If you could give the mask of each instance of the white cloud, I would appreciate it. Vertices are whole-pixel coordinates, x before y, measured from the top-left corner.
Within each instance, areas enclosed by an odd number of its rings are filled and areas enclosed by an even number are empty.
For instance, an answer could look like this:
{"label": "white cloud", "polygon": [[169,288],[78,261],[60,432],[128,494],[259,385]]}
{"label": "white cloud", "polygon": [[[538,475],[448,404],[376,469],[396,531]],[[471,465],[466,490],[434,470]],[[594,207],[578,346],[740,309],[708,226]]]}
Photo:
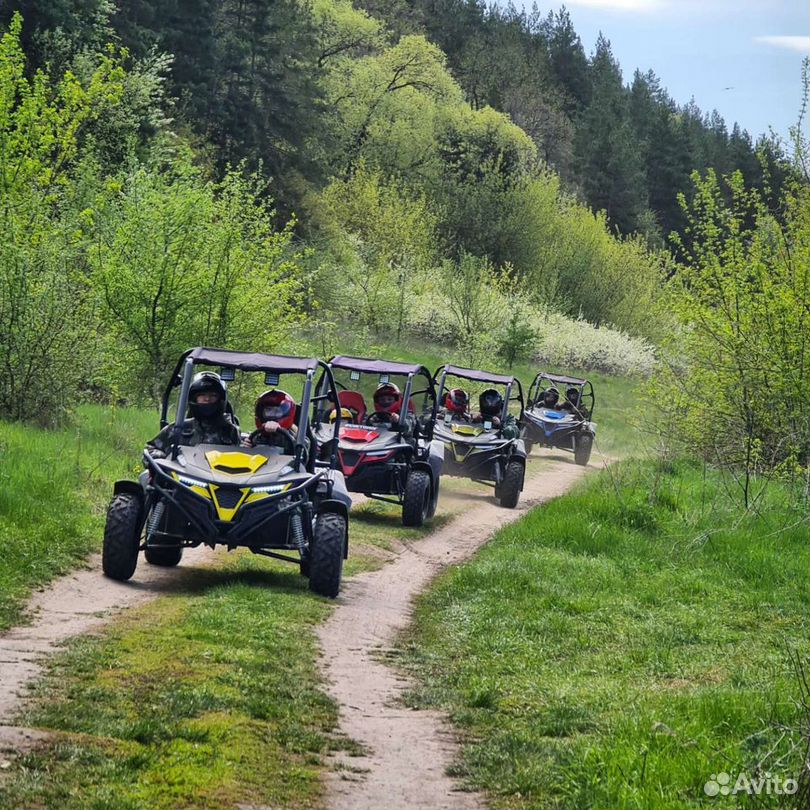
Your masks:
{"label": "white cloud", "polygon": [[806,36],[777,36],[758,36],[754,38],[754,41],[799,52],[805,54],[810,53],[810,37]]}
{"label": "white cloud", "polygon": [[567,0],[566,5],[573,6],[582,6],[607,10],[610,11],[628,11],[641,12],[654,11],[663,8],[666,4],[665,0]]}

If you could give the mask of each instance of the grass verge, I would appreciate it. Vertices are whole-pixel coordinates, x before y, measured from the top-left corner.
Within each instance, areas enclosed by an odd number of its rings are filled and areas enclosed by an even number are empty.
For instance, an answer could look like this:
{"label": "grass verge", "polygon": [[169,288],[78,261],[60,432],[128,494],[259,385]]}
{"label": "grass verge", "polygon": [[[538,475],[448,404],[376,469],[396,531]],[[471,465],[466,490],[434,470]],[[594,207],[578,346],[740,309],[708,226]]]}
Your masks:
{"label": "grass verge", "polygon": [[[730,501],[720,477],[686,465],[661,466],[627,464],[592,478],[574,491],[499,532],[474,560],[445,574],[419,602],[414,628],[403,643],[403,661],[420,683],[408,699],[413,706],[446,709],[466,738],[456,772],[471,787],[487,791],[497,807],[653,808],[745,806],[748,796],[707,797],[703,785],[718,772],[797,776],[803,760],[802,711],[789,651],[808,657],[808,550],[805,506],[774,484],[754,512],[746,514]],[[791,805],[791,796],[768,796],[767,806]]]}
{"label": "grass verge", "polygon": [[116,409],[88,405],[80,407],[74,427],[58,431],[44,431],[23,425],[0,422],[0,456],[4,460],[0,469],[0,631],[19,620],[21,606],[34,588],[73,568],[90,552],[99,548],[104,514],[114,480],[119,477],[136,477],[139,450],[153,433],[157,419],[153,412],[130,409]]}

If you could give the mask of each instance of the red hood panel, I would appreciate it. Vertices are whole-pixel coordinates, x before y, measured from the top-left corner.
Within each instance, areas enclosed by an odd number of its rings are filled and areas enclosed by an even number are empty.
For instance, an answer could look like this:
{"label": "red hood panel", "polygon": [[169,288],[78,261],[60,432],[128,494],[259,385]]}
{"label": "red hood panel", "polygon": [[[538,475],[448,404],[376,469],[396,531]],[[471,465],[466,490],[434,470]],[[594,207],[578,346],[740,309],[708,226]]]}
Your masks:
{"label": "red hood panel", "polygon": [[374,430],[361,427],[342,427],[340,430],[340,438],[351,441],[364,442],[371,442],[380,436],[379,432]]}

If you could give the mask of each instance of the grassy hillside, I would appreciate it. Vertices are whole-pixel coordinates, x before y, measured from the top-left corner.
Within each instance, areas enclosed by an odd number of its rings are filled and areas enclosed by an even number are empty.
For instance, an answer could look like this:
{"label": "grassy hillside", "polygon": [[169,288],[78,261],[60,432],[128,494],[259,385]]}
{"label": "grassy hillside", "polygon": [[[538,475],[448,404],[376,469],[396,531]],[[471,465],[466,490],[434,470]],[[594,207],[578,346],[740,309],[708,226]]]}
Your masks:
{"label": "grassy hillside", "polygon": [[[447,572],[419,602],[415,626],[405,642],[405,660],[421,684],[412,695],[412,706],[446,708],[467,739],[456,771],[468,785],[486,790],[501,807],[659,808],[738,805],[740,798],[708,798],[702,788],[712,774],[767,771],[796,777],[801,769],[807,723],[790,652],[807,657],[810,607],[806,510],[788,491],[773,483],[756,511],[745,513],[729,500],[719,475],[686,465],[660,466],[627,462],[586,481],[578,490],[537,510],[502,531],[469,563]],[[790,806],[790,796],[770,796],[768,806]]]}

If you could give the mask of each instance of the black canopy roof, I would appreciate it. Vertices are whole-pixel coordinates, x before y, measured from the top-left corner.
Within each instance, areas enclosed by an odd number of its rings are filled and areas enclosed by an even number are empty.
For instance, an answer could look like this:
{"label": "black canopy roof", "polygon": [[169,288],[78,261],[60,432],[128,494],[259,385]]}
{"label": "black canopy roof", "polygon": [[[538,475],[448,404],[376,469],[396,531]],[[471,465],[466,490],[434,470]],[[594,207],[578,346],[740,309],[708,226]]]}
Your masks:
{"label": "black canopy roof", "polygon": [[487,382],[506,385],[511,383],[516,379],[512,376],[501,375],[485,371],[464,368],[451,365],[446,365],[444,368],[446,374],[461,377],[475,381],[482,382]]}
{"label": "black canopy roof", "polygon": [[545,373],[537,374],[538,378],[547,379],[550,381],[566,384],[577,385],[585,385],[588,381],[584,379],[575,378],[562,375],[556,375]]}
{"label": "black canopy roof", "polygon": [[346,356],[335,356],[329,362],[331,366],[360,372],[384,374],[417,374],[423,371],[430,377],[429,373],[423,366],[396,361],[390,361],[378,359],[371,359]]}
{"label": "black canopy roof", "polygon": [[187,352],[184,358],[190,358],[197,364],[235,368],[245,371],[274,371],[280,373],[305,373],[318,367],[319,363],[318,359],[259,353],[242,352],[229,350],[204,347],[197,347]]}

